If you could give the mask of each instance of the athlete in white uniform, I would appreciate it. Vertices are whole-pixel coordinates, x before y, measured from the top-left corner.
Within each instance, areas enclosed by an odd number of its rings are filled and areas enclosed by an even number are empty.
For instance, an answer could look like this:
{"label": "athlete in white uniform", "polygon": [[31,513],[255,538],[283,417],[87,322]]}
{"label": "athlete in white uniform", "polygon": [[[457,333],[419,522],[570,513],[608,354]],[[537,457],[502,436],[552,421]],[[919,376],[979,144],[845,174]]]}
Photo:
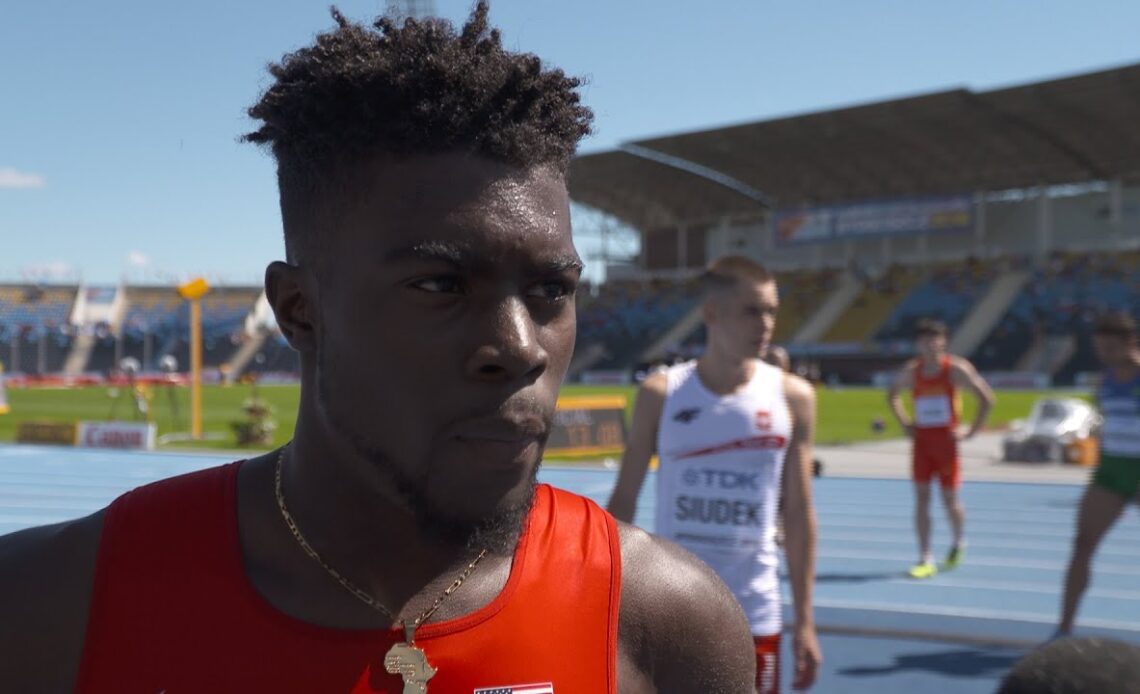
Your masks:
{"label": "athlete in white uniform", "polygon": [[705,276],[706,296],[703,309],[708,338],[705,354],[698,360],[650,374],[642,384],[635,407],[631,434],[609,509],[616,518],[630,522],[652,454],[658,453],[656,533],[683,546],[717,571],[744,608],[756,639],[758,693],[779,692],[779,636],[782,628],[778,573],[777,508],[782,487],[785,497],[785,545],[795,607],[793,688],[806,690],[813,682],[821,658],[811,608],[816,528],[811,500],[812,444],[815,416],[814,390],[806,381],[761,361],[773,332],[778,301],[774,278],[753,260],[733,255],[714,262]]}

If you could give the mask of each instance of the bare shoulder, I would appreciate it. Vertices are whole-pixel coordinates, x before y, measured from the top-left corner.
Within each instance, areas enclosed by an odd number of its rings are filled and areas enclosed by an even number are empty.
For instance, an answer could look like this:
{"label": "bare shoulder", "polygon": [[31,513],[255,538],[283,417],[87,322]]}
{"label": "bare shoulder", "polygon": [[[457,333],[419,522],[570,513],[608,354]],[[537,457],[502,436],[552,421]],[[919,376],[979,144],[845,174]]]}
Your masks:
{"label": "bare shoulder", "polygon": [[73,687],[82,650],[104,512],[73,521],[28,529],[0,537],[0,636],[0,680],[7,691],[70,691]]}
{"label": "bare shoulder", "polygon": [[641,679],[652,687],[623,686],[622,691],[737,693],[750,690],[754,681],[755,658],[750,630],[743,612],[731,592],[714,572],[697,558],[678,546],[627,524],[619,524],[623,570],[619,631],[620,671],[625,681]]}
{"label": "bare shoulder", "polygon": [[955,355],[950,355],[949,357],[951,369],[962,374],[972,374],[976,372],[976,370],[972,363],[967,359],[963,357]]}
{"label": "bare shoulder", "polygon": [[891,388],[899,388],[908,387],[913,383],[914,373],[919,366],[919,360],[916,358],[907,361],[897,369],[891,384]]}
{"label": "bare shoulder", "polygon": [[814,386],[804,378],[787,372],[784,376],[784,385],[785,397],[793,408],[798,407],[808,406],[814,403],[816,399],[816,391]]}
{"label": "bare shoulder", "polygon": [[663,399],[667,392],[668,376],[666,370],[656,370],[647,375],[639,387],[639,397],[642,395]]}
{"label": "bare shoulder", "polygon": [[658,421],[664,408],[668,387],[668,376],[664,370],[651,373],[642,382],[638,390],[633,415],[632,422],[635,435],[653,437]]}

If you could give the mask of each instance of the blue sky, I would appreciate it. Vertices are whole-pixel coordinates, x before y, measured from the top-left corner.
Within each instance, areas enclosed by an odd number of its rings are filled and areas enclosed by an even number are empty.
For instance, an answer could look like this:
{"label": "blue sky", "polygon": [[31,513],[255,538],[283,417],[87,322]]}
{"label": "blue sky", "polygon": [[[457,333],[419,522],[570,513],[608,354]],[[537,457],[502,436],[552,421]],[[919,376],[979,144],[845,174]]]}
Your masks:
{"label": "blue sky", "polygon": [[[38,0],[0,3],[0,279],[80,276],[89,283],[113,283],[126,274],[136,281],[157,281],[204,273],[228,282],[258,283],[265,263],[282,256],[272,161],[265,153],[236,139],[252,125],[243,113],[269,81],[264,66],[331,25],[325,0],[74,1]],[[991,0],[945,2],[710,0],[492,0],[492,16],[510,47],[534,52],[571,73],[589,77],[584,100],[597,112],[596,132],[582,150],[608,149],[621,141],[957,87],[990,88],[1140,61],[1140,2]],[[337,4],[348,15],[362,20],[384,11],[385,0],[345,0]],[[462,21],[471,7],[469,0],[435,0],[439,15]]]}

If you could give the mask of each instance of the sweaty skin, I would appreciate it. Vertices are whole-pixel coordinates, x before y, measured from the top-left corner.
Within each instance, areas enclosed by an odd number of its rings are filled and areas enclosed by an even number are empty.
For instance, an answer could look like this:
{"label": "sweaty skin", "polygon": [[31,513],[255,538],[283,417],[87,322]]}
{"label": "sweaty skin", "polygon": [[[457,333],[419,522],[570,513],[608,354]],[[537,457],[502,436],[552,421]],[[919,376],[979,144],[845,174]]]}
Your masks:
{"label": "sweaty skin", "polygon": [[[565,177],[547,167],[520,169],[471,155],[450,153],[395,160],[377,157],[356,169],[353,193],[324,201],[321,262],[273,263],[266,272],[267,295],[284,335],[302,357],[302,386],[295,438],[284,454],[284,483],[291,512],[324,559],[403,617],[419,615],[471,558],[471,527],[495,549],[455,594],[442,604],[432,621],[451,619],[483,607],[500,592],[511,570],[511,553],[575,338],[574,292],[581,266],[572,242]],[[621,693],[751,692],[755,666],[748,624],[728,589],[701,562],[675,546],[622,523],[620,533],[623,568],[617,673]],[[83,519],[0,537],[0,684],[5,691],[70,692],[80,660],[103,511]],[[238,480],[238,518],[244,566],[256,590],[279,611],[312,624],[344,629],[388,627],[391,622],[346,592],[300,549],[280,518],[272,489],[276,452],[243,463]]]}

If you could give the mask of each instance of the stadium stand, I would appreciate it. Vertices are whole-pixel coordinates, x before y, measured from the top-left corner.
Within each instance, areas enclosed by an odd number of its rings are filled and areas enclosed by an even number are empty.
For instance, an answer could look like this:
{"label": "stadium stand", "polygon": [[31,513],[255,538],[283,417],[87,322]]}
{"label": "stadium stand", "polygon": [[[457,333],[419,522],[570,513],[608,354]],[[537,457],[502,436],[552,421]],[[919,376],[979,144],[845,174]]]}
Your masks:
{"label": "stadium stand", "polygon": [[780,273],[776,273],[780,297],[780,309],[774,339],[775,343],[785,343],[792,339],[807,320],[822,304],[830,292],[834,290],[842,273],[837,270],[803,270]]}
{"label": "stadium stand", "polygon": [[298,353],[293,350],[282,335],[274,330],[265,341],[262,349],[249,364],[246,370],[255,374],[270,373],[287,373],[300,374],[300,359]]}
{"label": "stadium stand", "polygon": [[868,276],[864,278],[864,289],[848,309],[826,332],[822,341],[826,343],[862,343],[871,339],[905,297],[921,280],[921,270],[893,265],[877,278]]}
{"label": "stadium stand", "polygon": [[585,293],[579,293],[578,316],[578,349],[582,350],[599,343],[605,346],[606,354],[594,367],[601,369],[626,368],[652,340],[662,334],[696,305],[698,298],[695,284],[658,281],[648,282],[613,282],[604,284],[596,296]]}
{"label": "stadium stand", "polygon": [[1008,369],[1037,344],[1054,336],[1072,336],[1076,338],[1076,351],[1053,375],[1057,384],[1071,384],[1078,373],[1096,369],[1096,363],[1089,332],[1097,315],[1106,310],[1140,311],[1140,251],[1112,254],[1053,253],[1045,266],[1035,271],[1029,284],[1014,302],[997,328],[973,356],[981,368]]}
{"label": "stadium stand", "polygon": [[[203,341],[203,365],[215,367],[225,364],[234,354],[242,343],[244,322],[261,292],[261,288],[236,287],[232,288],[216,288],[202,299]],[[186,368],[190,360],[188,336],[188,312],[184,308],[179,312],[174,334],[162,354],[172,354],[177,360],[181,368]]]}
{"label": "stadium stand", "polygon": [[921,318],[934,318],[942,321],[953,331],[963,320],[971,308],[985,295],[997,271],[994,265],[969,257],[964,264],[944,263],[925,269],[928,277],[904,297],[875,336],[878,341],[911,340],[914,323]]}
{"label": "stadium stand", "polygon": [[[785,344],[793,338],[807,320],[822,304],[837,285],[842,272],[837,270],[824,270],[820,271],[805,270],[775,273],[780,297],[780,309],[773,341],[777,344]],[[704,326],[698,325],[665,357],[686,359],[697,356],[702,352],[706,337]],[[669,325],[661,325],[657,331],[663,334]]]}
{"label": "stadium stand", "polygon": [[169,351],[170,343],[179,327],[186,324],[188,317],[184,304],[174,288],[169,286],[159,287],[128,287],[127,292],[128,307],[121,329],[122,348],[120,353],[122,357],[132,357],[139,360],[145,370],[154,370],[160,357]]}
{"label": "stadium stand", "polygon": [[[640,358],[691,356],[702,344],[700,329],[689,334],[697,293],[682,278],[698,275],[708,262],[728,253],[748,254],[778,272],[782,306],[774,341],[787,347],[797,363],[818,364],[825,379],[864,384],[908,357],[910,327],[918,316],[936,316],[957,330],[959,348],[985,372],[1047,368],[1058,384],[1070,383],[1095,366],[1087,331],[1093,316],[1106,308],[1140,309],[1140,139],[1130,136],[1140,118],[1140,103],[1129,85],[1140,84],[1140,65],[984,92],[957,89],[890,101],[624,143],[612,151],[587,154],[573,160],[568,181],[573,200],[630,226],[640,237],[640,256],[625,264],[607,266],[610,282],[578,293],[579,337],[575,359],[601,380],[632,371]],[[187,309],[172,287],[126,287],[107,323],[82,326],[95,332],[87,369],[103,372],[122,356],[135,356],[151,370],[166,353],[187,368]],[[66,352],[76,288],[0,284],[0,357],[11,370],[54,370]],[[204,300],[206,366],[253,355],[249,369],[262,372],[295,371],[298,359],[277,334],[243,343],[247,315],[257,322],[257,288],[219,288]]]}
{"label": "stadium stand", "polygon": [[[189,308],[172,287],[133,287],[127,289],[128,307],[121,331],[122,347],[115,347],[113,335],[98,340],[88,370],[104,370],[114,365],[116,348],[120,358],[130,356],[140,360],[146,370],[154,370],[162,356],[173,355],[182,371],[189,367]],[[226,362],[240,345],[244,322],[260,293],[260,287],[220,287],[212,290],[202,301],[203,341],[203,365],[217,367]]]}
{"label": "stadium stand", "polygon": [[[783,281],[784,301],[776,342],[785,344],[795,360],[818,362],[825,379],[839,373],[845,382],[868,383],[909,356],[909,327],[920,314],[940,317],[961,334],[959,351],[973,358],[983,370],[1047,369],[1063,384],[1092,365],[1086,331],[1090,316],[1110,306],[1140,308],[1131,261],[1122,256],[1140,251],[1140,139],[1129,136],[1140,117],[1140,105],[1129,86],[1140,80],[1140,63],[1103,71],[988,91],[958,89],[845,108],[631,141],[612,150],[581,155],[572,162],[568,186],[575,202],[608,215],[638,233],[642,251],[630,266],[648,277],[698,272],[706,263],[728,253],[743,253],[795,279]],[[881,278],[868,278],[861,293],[846,274],[828,301],[812,292],[798,273],[857,272],[859,268],[893,268]],[[1126,266],[1117,274],[1101,266],[1109,259]],[[790,297],[799,290],[812,305],[800,306]]]}
{"label": "stadium stand", "polygon": [[70,317],[78,289],[76,286],[49,286],[24,284],[0,286],[0,361],[4,362],[7,371],[33,374],[48,373],[60,370],[67,355],[73,335],[70,323]]}

